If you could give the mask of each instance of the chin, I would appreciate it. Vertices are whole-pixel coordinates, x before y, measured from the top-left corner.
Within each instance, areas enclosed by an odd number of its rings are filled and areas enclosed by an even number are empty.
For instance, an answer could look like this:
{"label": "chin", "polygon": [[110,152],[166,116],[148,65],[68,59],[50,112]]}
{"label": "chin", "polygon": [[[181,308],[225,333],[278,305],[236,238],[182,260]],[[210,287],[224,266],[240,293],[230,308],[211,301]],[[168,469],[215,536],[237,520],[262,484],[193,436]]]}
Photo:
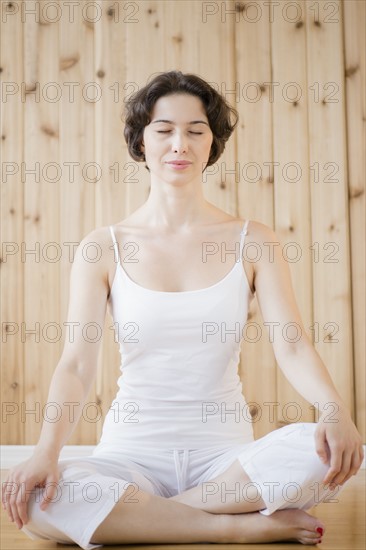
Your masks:
{"label": "chin", "polygon": [[201,178],[202,174],[198,174],[190,173],[189,175],[183,171],[178,171],[175,173],[170,171],[168,173],[160,169],[153,172],[150,171],[150,175],[154,175],[158,180],[168,185],[177,186],[181,186],[189,184],[193,180],[197,178]]}

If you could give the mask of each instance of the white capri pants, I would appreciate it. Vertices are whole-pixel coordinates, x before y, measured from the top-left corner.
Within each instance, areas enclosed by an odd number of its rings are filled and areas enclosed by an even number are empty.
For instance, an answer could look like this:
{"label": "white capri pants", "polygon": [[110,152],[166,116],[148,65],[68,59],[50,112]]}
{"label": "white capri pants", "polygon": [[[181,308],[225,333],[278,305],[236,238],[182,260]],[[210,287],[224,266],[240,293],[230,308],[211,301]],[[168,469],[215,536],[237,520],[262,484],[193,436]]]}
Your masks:
{"label": "white capri pants", "polygon": [[[315,450],[314,432],[317,423],[295,423],[278,429],[255,441],[246,444],[218,446],[202,449],[173,449],[145,447],[141,444],[124,448],[98,445],[90,456],[81,459],[73,458],[59,460],[60,476],[56,495],[46,510],[42,511],[39,506],[44,488],[35,488],[30,495],[28,510],[29,521],[21,530],[33,539],[46,539],[65,544],[77,544],[85,550],[104,546],[90,543],[93,533],[111,511],[129,485],[133,484],[137,489],[164,497],[170,497],[202,484],[202,495],[209,501],[210,495],[219,489],[209,481],[227,470],[237,458],[251,481],[248,499],[245,493],[238,495],[238,500],[253,500],[253,486],[257,488],[256,499],[262,498],[267,507],[260,513],[268,515],[279,509],[291,508],[308,509],[323,501],[336,502],[335,491],[324,490],[322,482],[329,466],[322,463]],[[134,491],[127,500],[133,502]],[[227,492],[233,493],[234,488],[228,487]]]}

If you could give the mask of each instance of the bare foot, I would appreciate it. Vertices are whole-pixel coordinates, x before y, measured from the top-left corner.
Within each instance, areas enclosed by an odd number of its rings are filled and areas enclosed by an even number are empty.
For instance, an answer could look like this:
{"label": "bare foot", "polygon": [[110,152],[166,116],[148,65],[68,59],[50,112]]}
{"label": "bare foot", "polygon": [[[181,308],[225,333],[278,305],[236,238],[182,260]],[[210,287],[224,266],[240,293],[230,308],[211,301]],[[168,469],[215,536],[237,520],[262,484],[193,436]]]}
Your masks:
{"label": "bare foot", "polygon": [[263,515],[258,512],[242,514],[224,514],[226,523],[224,537],[228,540],[222,541],[229,543],[252,543],[286,541],[295,541],[303,544],[314,545],[321,541],[321,534],[317,532],[317,528],[325,530],[324,524],[318,519],[299,509],[288,509],[277,511],[268,516]]}

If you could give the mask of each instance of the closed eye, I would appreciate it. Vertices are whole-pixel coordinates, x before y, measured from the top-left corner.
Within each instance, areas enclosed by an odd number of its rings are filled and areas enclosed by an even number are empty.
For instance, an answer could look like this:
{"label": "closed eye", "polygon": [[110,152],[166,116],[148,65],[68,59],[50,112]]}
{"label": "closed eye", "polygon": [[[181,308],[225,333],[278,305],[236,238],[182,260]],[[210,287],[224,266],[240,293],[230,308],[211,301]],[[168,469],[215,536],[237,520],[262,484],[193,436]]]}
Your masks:
{"label": "closed eye", "polygon": [[[201,135],[204,133],[202,132],[194,132],[192,131],[188,133],[199,135]],[[168,131],[157,131],[157,133],[169,133],[170,131],[170,130]]]}

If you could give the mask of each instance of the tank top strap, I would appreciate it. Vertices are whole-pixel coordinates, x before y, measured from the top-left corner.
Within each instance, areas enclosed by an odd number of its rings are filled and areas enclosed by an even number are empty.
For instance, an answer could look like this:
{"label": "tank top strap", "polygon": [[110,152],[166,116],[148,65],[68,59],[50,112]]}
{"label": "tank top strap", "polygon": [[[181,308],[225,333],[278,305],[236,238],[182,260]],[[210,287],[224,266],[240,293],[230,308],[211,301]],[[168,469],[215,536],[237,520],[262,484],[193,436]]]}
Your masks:
{"label": "tank top strap", "polygon": [[246,220],[240,233],[241,238],[240,239],[240,256],[239,256],[242,260],[243,254],[243,250],[245,239],[245,235],[246,235],[248,231],[247,230],[249,222],[249,220]]}
{"label": "tank top strap", "polygon": [[116,259],[118,263],[120,263],[120,259],[119,254],[118,244],[116,240],[114,231],[113,226],[110,225],[109,228],[111,233],[113,244],[113,246],[115,250]]}

